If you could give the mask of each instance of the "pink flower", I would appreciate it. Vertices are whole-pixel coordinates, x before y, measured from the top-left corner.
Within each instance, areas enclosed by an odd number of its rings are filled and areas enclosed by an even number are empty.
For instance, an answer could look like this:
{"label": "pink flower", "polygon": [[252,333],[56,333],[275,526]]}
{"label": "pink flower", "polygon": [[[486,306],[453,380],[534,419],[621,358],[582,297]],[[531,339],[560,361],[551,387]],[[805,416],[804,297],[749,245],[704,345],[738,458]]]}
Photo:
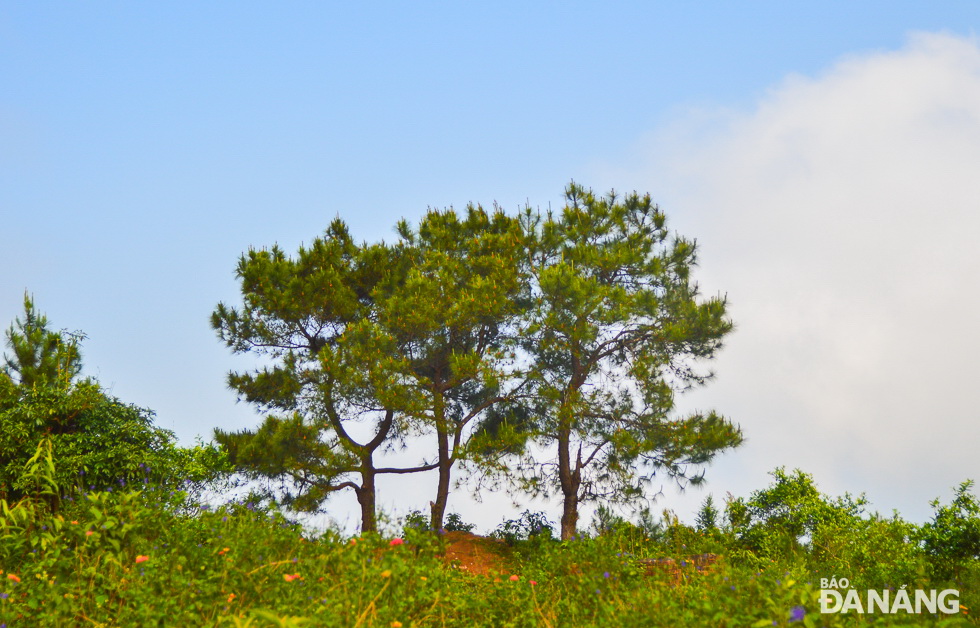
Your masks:
{"label": "pink flower", "polygon": [[91,530],[87,530],[85,534],[87,535],[85,536],[91,536],[95,533]]}
{"label": "pink flower", "polygon": [[405,541],[401,538],[395,538],[390,541],[390,546],[394,546],[403,545]]}
{"label": "pink flower", "polygon": [[537,582],[533,580],[532,580],[528,583],[532,586],[538,585],[537,584]]}
{"label": "pink flower", "polygon": [[517,575],[511,575],[509,579],[511,580],[509,581],[519,581],[520,577]]}
{"label": "pink flower", "polygon": [[135,559],[135,563],[140,563],[145,562],[149,560],[149,556],[145,555],[138,555]]}
{"label": "pink flower", "polygon": [[291,582],[294,580],[301,578],[300,574],[296,573],[294,574],[284,574],[283,576],[285,581],[287,582]]}

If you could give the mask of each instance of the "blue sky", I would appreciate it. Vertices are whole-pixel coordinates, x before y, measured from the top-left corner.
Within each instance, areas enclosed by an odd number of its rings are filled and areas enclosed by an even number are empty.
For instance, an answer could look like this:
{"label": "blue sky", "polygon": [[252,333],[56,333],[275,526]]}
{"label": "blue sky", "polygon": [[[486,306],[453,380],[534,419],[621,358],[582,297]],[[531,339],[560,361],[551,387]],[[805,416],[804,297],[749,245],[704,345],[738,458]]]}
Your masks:
{"label": "blue sky", "polygon": [[[968,319],[980,267],[965,234],[976,233],[977,102],[979,5],[972,2],[668,3],[377,3],[370,7],[321,3],[165,3],[3,3],[0,9],[0,324],[14,320],[26,288],[56,327],[84,330],[86,369],[123,400],[156,410],[158,422],[188,443],[212,430],[253,426],[259,419],[224,386],[225,372],[254,362],[231,356],[209,328],[208,316],[218,301],[236,302],[235,262],[245,249],[279,244],[289,251],[317,236],[339,214],[363,240],[390,238],[397,218],[417,219],[427,208],[482,204],[556,206],[569,179],[595,187],[650,191],[682,234],[699,239],[705,290],[729,294],[738,331],[716,366],[719,379],[684,404],[711,406],[742,425],[750,442],[708,470],[709,492],[744,494],[767,484],[766,471],[782,464],[810,471],[825,492],[866,491],[876,507],[927,518],[927,502],[967,477],[980,477],[972,447],[980,436],[967,394],[976,368],[967,356],[980,346]],[[449,506],[490,528],[510,510],[506,499],[475,507],[460,491]],[[380,495],[385,508],[404,511],[428,502],[428,490],[404,499],[394,484]],[[660,505],[688,512],[706,493],[681,498],[668,488]],[[337,518],[351,507],[338,499]]]}

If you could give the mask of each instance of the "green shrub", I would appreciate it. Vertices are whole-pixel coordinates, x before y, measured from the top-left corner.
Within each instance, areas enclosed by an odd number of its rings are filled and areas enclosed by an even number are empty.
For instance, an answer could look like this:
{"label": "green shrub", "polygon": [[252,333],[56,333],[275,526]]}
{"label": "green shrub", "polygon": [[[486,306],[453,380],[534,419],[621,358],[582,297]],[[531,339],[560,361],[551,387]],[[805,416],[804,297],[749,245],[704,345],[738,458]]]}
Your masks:
{"label": "green shrub", "polygon": [[[41,440],[48,439],[56,466],[54,480],[64,494],[75,488],[104,491],[119,490],[134,484],[150,484],[177,487],[186,479],[200,483],[214,480],[229,468],[224,454],[213,446],[177,447],[173,432],[154,426],[152,411],[125,403],[109,395],[92,379],[76,379],[82,369],[78,344],[83,335],[52,331],[47,328],[47,319],[36,311],[30,299],[25,296],[25,316],[7,329],[6,342],[13,355],[5,354],[0,371],[0,497],[14,503],[29,493],[28,477],[21,472]],[[48,499],[55,508],[60,496],[52,495]]]}
{"label": "green shrub", "polygon": [[968,479],[955,489],[953,501],[947,505],[941,505],[938,498],[930,503],[936,511],[932,521],[924,525],[922,531],[922,539],[924,548],[936,570],[937,577],[946,578],[958,578],[966,568],[980,559],[980,503],[971,491],[974,483]]}
{"label": "green shrub", "polygon": [[457,513],[451,513],[447,515],[444,525],[444,529],[448,532],[464,532],[471,533],[476,527],[476,525],[463,521],[461,516]]}
{"label": "green shrub", "polygon": [[549,520],[544,512],[533,512],[527,509],[516,519],[505,520],[491,533],[491,537],[503,540],[512,546],[515,542],[535,539],[553,539],[554,524]]}

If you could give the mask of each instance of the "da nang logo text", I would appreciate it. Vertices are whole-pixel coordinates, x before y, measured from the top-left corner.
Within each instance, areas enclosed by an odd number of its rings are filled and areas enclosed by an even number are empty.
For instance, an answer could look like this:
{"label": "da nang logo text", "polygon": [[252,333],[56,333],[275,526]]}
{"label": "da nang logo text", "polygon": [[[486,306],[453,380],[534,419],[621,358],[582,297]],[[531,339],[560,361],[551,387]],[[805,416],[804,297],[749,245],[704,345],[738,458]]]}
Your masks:
{"label": "da nang logo text", "polygon": [[960,612],[959,595],[958,590],[948,589],[940,591],[932,590],[907,590],[905,584],[899,590],[867,590],[863,596],[855,589],[850,589],[848,578],[834,579],[821,579],[820,602],[821,613],[845,613],[852,612],[860,614],[869,613],[895,614],[900,613],[941,613],[954,614]]}

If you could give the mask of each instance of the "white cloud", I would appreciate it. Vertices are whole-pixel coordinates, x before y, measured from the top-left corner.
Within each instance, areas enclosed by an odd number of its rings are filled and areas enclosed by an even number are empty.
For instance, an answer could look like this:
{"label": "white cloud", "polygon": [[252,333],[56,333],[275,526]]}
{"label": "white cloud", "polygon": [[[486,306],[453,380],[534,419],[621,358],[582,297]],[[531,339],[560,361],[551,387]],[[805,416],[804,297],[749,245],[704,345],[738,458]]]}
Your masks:
{"label": "white cloud", "polygon": [[[678,232],[698,238],[701,252],[700,278],[708,293],[727,292],[738,329],[714,366],[719,378],[691,397],[690,404],[714,407],[742,424],[749,442],[707,473],[711,490],[744,493],[769,483],[764,472],[782,464],[811,472],[824,492],[866,491],[876,507],[924,520],[929,512],[928,501],[969,476],[980,480],[980,420],[976,395],[980,349],[980,247],[980,48],[977,41],[941,34],[915,34],[902,50],[847,57],[816,78],[790,76],[747,113],[699,112],[677,118],[645,143],[657,157],[646,160],[643,171],[624,176],[638,189],[655,193]],[[622,187],[624,173],[607,172],[602,178]]]}

